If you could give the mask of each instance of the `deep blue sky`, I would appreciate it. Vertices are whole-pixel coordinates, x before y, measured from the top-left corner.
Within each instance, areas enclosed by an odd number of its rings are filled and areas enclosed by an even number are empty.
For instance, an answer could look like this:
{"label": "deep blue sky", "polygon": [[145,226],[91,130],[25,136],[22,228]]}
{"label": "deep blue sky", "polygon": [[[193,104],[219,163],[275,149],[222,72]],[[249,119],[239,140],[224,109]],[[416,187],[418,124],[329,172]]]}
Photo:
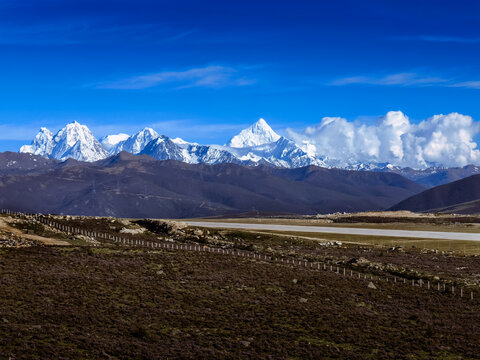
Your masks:
{"label": "deep blue sky", "polygon": [[120,131],[131,133],[145,126],[152,126],[160,133],[205,143],[224,142],[241,128],[263,116],[275,129],[300,128],[318,123],[323,116],[339,116],[368,122],[390,110],[403,110],[414,122],[436,114],[456,111],[480,119],[480,1],[384,1],[350,1],[346,0],[324,1],[181,1],[88,1],[30,1],[0,0],[0,150],[13,149],[32,138],[40,126],[48,126],[53,132],[72,119],[87,124],[97,136]]}

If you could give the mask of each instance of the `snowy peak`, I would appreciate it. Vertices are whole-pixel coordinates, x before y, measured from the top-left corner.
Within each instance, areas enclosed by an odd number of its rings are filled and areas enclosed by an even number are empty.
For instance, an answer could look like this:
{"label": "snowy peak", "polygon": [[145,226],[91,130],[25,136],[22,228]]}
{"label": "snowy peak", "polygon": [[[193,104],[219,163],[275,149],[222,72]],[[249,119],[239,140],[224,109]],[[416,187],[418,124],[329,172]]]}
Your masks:
{"label": "snowy peak", "polygon": [[65,160],[71,158],[80,161],[95,161],[103,159],[107,157],[108,153],[94,136],[87,126],[79,124],[78,122],[74,121],[59,131],[58,132],[53,139],[55,145],[52,150],[50,157],[61,160]]}
{"label": "snowy peak", "polygon": [[87,126],[79,124],[79,123],[75,121],[68,124],[62,129],[58,131],[54,138],[54,142],[58,144],[63,142],[66,147],[72,147],[79,141],[83,142],[87,142],[90,140],[95,138]]}
{"label": "snowy peak", "polygon": [[239,134],[233,137],[226,145],[227,146],[235,148],[241,148],[248,147],[257,146],[269,143],[275,142],[280,139],[280,135],[276,134],[263,118],[261,118],[255,123],[251,126],[246,129],[242,130]]}
{"label": "snowy peak", "polygon": [[55,136],[46,128],[41,128],[39,132],[30,145],[22,146],[19,152],[30,153],[60,160],[64,160],[71,158],[81,161],[95,161],[106,158],[107,152],[86,126],[82,125],[75,121],[69,124],[59,131]]}
{"label": "snowy peak", "polygon": [[115,154],[120,152],[125,151],[129,152],[133,154],[138,154],[143,151],[147,144],[156,139],[159,138],[159,134],[151,128],[146,127],[139,132],[129,137],[124,141],[120,142],[115,146],[111,152]]}
{"label": "snowy peak", "polygon": [[54,145],[53,138],[53,133],[46,128],[42,127],[37,134],[30,145],[25,145],[21,147],[20,152],[23,153],[30,153],[35,155],[46,156],[50,155]]}

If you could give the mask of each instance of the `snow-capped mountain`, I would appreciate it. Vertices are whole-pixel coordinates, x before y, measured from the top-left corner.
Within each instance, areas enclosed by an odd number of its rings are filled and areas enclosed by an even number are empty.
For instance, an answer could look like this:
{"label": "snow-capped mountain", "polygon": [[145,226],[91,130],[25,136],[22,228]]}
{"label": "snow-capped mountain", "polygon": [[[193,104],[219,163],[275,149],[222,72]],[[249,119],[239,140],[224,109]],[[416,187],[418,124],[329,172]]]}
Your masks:
{"label": "snow-capped mountain", "polygon": [[108,153],[99,141],[98,141],[87,127],[75,121],[58,131],[56,135],[52,138],[51,133],[48,129],[42,128],[30,145],[23,146],[19,152],[36,154],[60,160],[64,160],[71,158],[80,161],[95,161],[103,159],[107,157]]}
{"label": "snow-capped mountain", "polygon": [[42,127],[35,137],[30,145],[25,145],[21,147],[20,152],[23,153],[29,153],[46,157],[48,157],[52,152],[54,145],[53,137],[54,137],[53,133],[46,128]]}
{"label": "snow-capped mountain", "polygon": [[139,132],[116,144],[111,151],[111,155],[116,154],[122,151],[126,151],[133,154],[137,154],[141,153],[146,146],[153,140],[159,138],[159,134],[151,128],[144,128]]}
{"label": "snow-capped mountain", "polygon": [[175,141],[165,136],[160,136],[160,137],[150,142],[143,150],[140,154],[145,154],[153,157],[159,160],[166,160],[170,159],[192,164],[203,163],[209,164],[228,163],[235,163],[239,164],[244,163],[226,150],[218,149],[214,146],[204,145],[200,145],[183,141]]}
{"label": "snow-capped mountain", "polygon": [[326,166],[326,164],[320,159],[307,154],[292,141],[284,137],[280,137],[278,140],[260,145],[240,148],[231,148],[225,147],[223,148],[235,155],[239,159],[244,162],[259,163],[265,163],[280,167],[294,168],[311,165]]}
{"label": "snow-capped mountain", "polygon": [[130,137],[128,134],[120,133],[121,134],[109,135],[103,137],[99,140],[103,147],[110,153],[114,148],[116,146],[120,143],[125,141]]}
{"label": "snow-capped mountain", "polygon": [[262,117],[255,123],[251,126],[246,129],[242,130],[239,134],[231,138],[231,139],[225,146],[229,147],[238,148],[252,147],[275,142],[280,139],[280,135],[276,134],[270,126],[266,122]]}
{"label": "snow-capped mountain", "polygon": [[419,170],[394,166],[388,163],[370,162],[359,162],[354,159],[340,159],[316,156],[316,150],[307,143],[298,144],[291,140],[276,134],[264,120],[260,120],[234,137],[225,145],[202,145],[185,141],[179,138],[172,139],[164,135],[160,135],[151,128],[146,128],[131,136],[124,134],[109,135],[97,140],[87,127],[76,122],[70,123],[54,135],[46,128],[41,128],[31,143],[21,147],[20,152],[43,156],[50,159],[65,160],[71,158],[81,161],[94,162],[125,151],[135,154],[145,154],[160,160],[175,160],[193,164],[201,163],[210,164],[232,163],[252,166],[259,165],[268,165],[287,168],[295,168],[313,165],[329,168],[339,168],[358,171],[393,172],[402,175],[427,187],[438,185],[480,173],[480,167],[471,165],[460,168],[445,168],[434,166]]}
{"label": "snow-capped mountain", "polygon": [[229,163],[234,163],[238,164],[251,165],[250,162],[246,162],[239,159],[232,153],[214,145],[206,145],[190,144],[184,151],[184,152],[186,158],[185,162],[192,163],[204,163],[214,165],[212,164]]}
{"label": "snow-capped mountain", "polygon": [[184,150],[172,141],[172,140],[165,136],[159,136],[159,137],[149,142],[142,150],[139,154],[145,154],[153,157],[159,160],[174,160],[186,162],[182,150]]}
{"label": "snow-capped mountain", "polygon": [[204,163],[208,164],[233,163],[249,165],[264,164],[282,167],[298,167],[310,165],[327,166],[323,161],[305,152],[292,141],[275,133],[263,118],[233,137],[226,146],[214,145],[202,145],[185,141],[179,138],[171,139],[164,135],[160,136],[157,132],[150,128],[145,128],[136,134],[129,136],[125,134],[108,135],[97,141],[87,127],[76,122],[69,124],[54,136],[48,129],[42,128],[30,145],[23,146],[20,151],[62,160],[69,158],[85,161],[96,161],[123,151],[129,152],[133,154],[146,154],[160,160],[172,159],[188,163]]}
{"label": "snow-capped mountain", "polygon": [[197,143],[191,143],[184,140],[178,137],[170,140],[179,146],[183,148],[186,148],[191,145],[200,145]]}

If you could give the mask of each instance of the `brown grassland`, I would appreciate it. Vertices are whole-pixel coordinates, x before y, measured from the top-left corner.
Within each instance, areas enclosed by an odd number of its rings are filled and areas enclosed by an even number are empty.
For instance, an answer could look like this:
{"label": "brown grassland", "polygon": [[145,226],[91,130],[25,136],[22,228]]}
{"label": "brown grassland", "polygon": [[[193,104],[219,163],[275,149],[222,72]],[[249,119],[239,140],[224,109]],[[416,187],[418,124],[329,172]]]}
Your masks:
{"label": "brown grassland", "polygon": [[[68,234],[55,233],[61,240],[74,242],[69,246],[35,246],[20,248],[0,248],[0,359],[132,359],[186,358],[385,359],[470,359],[480,358],[480,295],[478,288],[480,269],[479,257],[447,252],[427,251],[417,248],[391,249],[372,245],[320,246],[318,240],[289,236],[232,231],[203,231],[186,229],[178,235],[167,234],[176,242],[214,245],[229,249],[246,249],[277,258],[299,258],[341,266],[362,274],[447,282],[447,291],[384,281],[374,281],[376,289],[368,287],[369,280],[295,266],[285,263],[204,252],[140,248],[115,245],[105,242],[97,246],[78,246],[80,240]],[[94,230],[118,234],[127,225],[116,219],[81,218],[57,220]],[[170,230],[143,221],[148,230],[141,234],[121,235],[161,241]],[[448,289],[452,284],[469,294],[473,288],[476,298],[451,293]],[[40,224],[35,224],[36,232],[55,232]],[[33,227],[27,221],[15,227]]]}

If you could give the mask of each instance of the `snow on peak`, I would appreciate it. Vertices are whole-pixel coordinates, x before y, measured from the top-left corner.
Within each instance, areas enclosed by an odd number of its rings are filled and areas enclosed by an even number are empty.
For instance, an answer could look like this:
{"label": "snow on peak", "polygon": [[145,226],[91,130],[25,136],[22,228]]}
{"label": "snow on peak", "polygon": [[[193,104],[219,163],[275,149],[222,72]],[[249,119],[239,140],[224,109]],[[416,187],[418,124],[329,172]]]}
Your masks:
{"label": "snow on peak", "polygon": [[61,160],[65,160],[71,158],[81,161],[95,161],[103,159],[108,156],[107,152],[100,143],[94,136],[87,126],[80,124],[76,121],[66,125],[66,126],[57,133],[53,139],[55,145],[52,150],[50,157]]}
{"label": "snow on peak", "polygon": [[199,145],[199,144],[195,142],[195,143],[188,142],[179,137],[175,138],[170,140],[178,146],[184,149],[188,148],[190,146],[194,146]]}
{"label": "snow on peak", "polygon": [[53,133],[46,128],[42,127],[37,134],[33,140],[30,145],[25,145],[21,147],[20,152],[23,153],[30,153],[36,155],[45,156],[49,156],[52,150],[54,145],[53,138]]}
{"label": "snow on peak", "polygon": [[263,118],[261,118],[255,123],[251,126],[246,129],[242,130],[239,134],[233,137],[226,145],[227,146],[235,148],[241,148],[261,145],[274,142],[280,139],[280,135],[276,134]]}
{"label": "snow on peak", "polygon": [[151,128],[146,127],[139,132],[129,137],[123,141],[118,143],[111,151],[111,153],[118,153],[122,151],[126,151],[134,154],[138,154],[143,151],[147,144],[153,140],[159,138],[159,134]]}
{"label": "snow on peak", "polygon": [[178,145],[185,145],[190,144],[190,143],[186,141],[179,137],[176,138],[174,138],[170,140]]}
{"label": "snow on peak", "polygon": [[21,146],[20,152],[30,153],[60,160],[64,160],[71,158],[81,161],[96,161],[107,157],[107,152],[86,126],[74,121],[58,131],[55,137],[47,128],[41,128],[39,132],[30,145]]}
{"label": "snow on peak", "polygon": [[100,139],[100,141],[104,148],[109,152],[118,144],[128,139],[130,135],[122,133],[118,133],[120,134],[109,135],[105,136]]}

